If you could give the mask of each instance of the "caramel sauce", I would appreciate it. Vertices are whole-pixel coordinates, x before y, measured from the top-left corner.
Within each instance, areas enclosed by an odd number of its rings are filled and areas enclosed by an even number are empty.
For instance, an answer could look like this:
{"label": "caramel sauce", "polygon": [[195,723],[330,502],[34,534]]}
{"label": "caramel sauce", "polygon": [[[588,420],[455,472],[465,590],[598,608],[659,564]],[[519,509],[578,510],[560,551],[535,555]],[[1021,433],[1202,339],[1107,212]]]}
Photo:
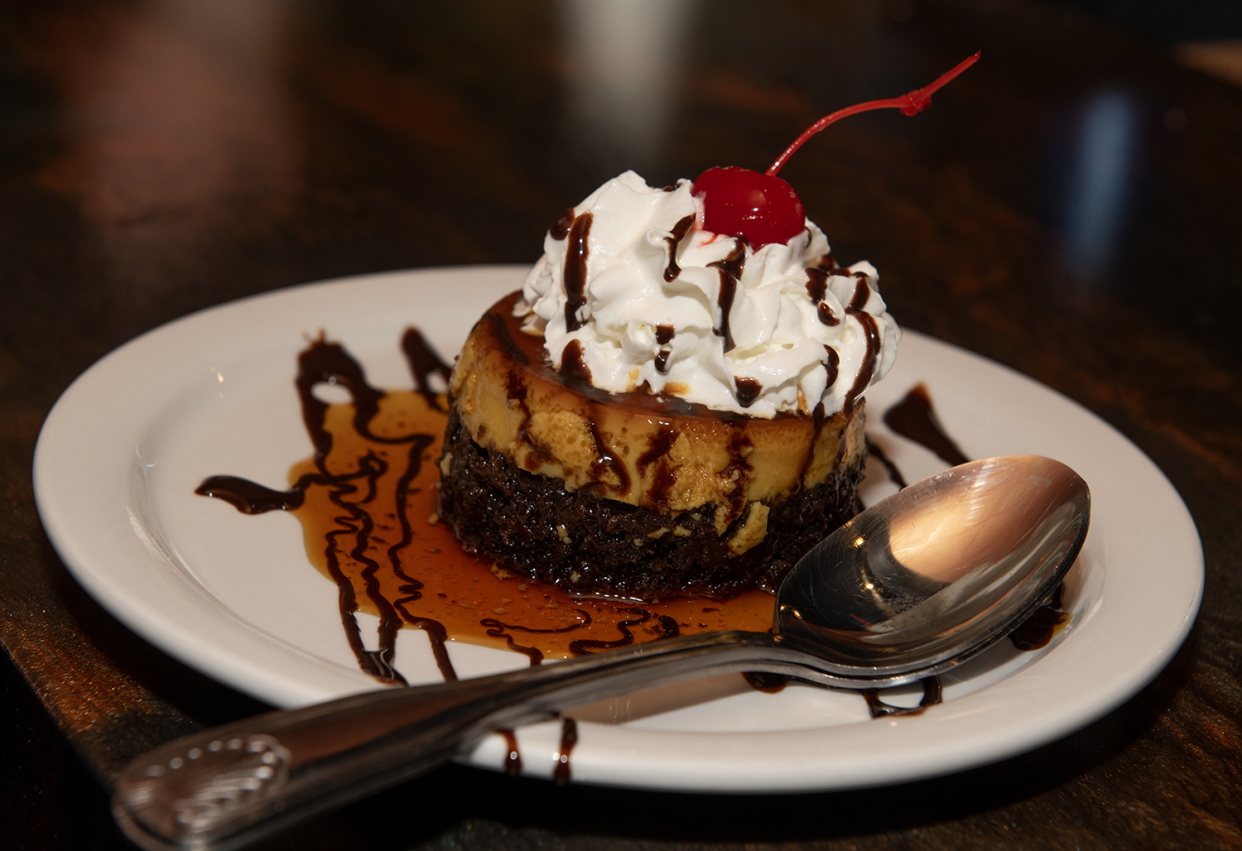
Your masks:
{"label": "caramel sauce", "polygon": [[[329,405],[323,427],[331,437],[331,450],[322,462],[336,482],[314,480],[306,489],[301,505],[292,509],[303,525],[307,551],[316,568],[340,585],[343,579],[358,601],[358,609],[382,617],[391,607],[408,627],[432,620],[443,627],[446,638],[523,652],[535,662],[678,634],[690,634],[731,628],[770,631],[774,597],[759,590],[725,602],[702,599],[672,599],[656,603],[597,598],[574,598],[555,588],[532,582],[464,552],[449,527],[435,520],[439,456],[447,415],[443,396],[431,401],[416,391],[390,391],[382,397],[367,436],[356,429],[353,404]],[[291,483],[317,474],[320,462],[310,457],[290,470]]]}

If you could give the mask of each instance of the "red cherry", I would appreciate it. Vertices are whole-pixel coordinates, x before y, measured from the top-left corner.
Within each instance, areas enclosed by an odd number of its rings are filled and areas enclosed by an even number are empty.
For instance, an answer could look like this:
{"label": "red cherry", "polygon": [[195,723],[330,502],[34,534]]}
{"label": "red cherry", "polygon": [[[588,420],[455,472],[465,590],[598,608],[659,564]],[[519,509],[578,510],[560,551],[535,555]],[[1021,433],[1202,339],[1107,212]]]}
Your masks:
{"label": "red cherry", "polygon": [[767,244],[788,242],[805,228],[805,214],[800,200],[789,184],[776,176],[788,158],[810,138],[837,120],[865,111],[884,108],[897,108],[905,115],[913,116],[930,105],[932,94],[976,62],[981,54],[977,52],[927,86],[896,98],[871,101],[831,113],[818,121],[800,135],[763,174],[738,167],[712,168],[702,174],[692,185],[692,194],[703,197],[704,213],[703,227],[713,233],[744,237],[756,251]]}
{"label": "red cherry", "polygon": [[703,173],[692,185],[692,195],[703,197],[704,209],[703,227],[709,232],[744,237],[756,251],[770,243],[786,243],[805,229],[805,215],[802,203],[790,185],[780,178],[737,167],[714,167]]}

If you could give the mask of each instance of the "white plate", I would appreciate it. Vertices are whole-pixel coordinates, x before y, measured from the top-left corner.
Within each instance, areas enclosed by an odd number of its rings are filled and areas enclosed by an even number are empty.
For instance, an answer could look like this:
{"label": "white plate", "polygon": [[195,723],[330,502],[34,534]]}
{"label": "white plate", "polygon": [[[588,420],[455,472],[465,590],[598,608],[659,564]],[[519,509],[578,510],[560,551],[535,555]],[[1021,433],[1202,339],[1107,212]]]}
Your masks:
{"label": "white plate", "polygon": [[[308,564],[297,519],[281,512],[245,517],[224,502],[194,496],[193,489],[209,474],[233,474],[282,488],[291,464],[311,454],[294,386],[297,353],[322,329],[359,359],[375,387],[411,385],[398,342],[406,325],[417,324],[441,353],[452,357],[484,307],[520,285],[524,270],[507,266],[415,271],[355,278],[287,289],[206,310],[149,332],[100,360],[66,391],[44,424],[34,460],[38,507],[51,540],[78,580],[117,617],[157,646],[217,679],[282,707],[323,700],[374,687],[346,645],[338,617],[335,586]],[[1197,611],[1204,577],[1200,541],[1182,501],[1158,469],[1128,440],[1081,407],[1020,374],[914,332],[906,334],[896,368],[869,393],[869,432],[912,482],[946,466],[922,447],[886,432],[878,415],[918,382],[927,383],[944,427],[970,457],[1030,453],[1054,457],[1077,469],[1093,490],[1093,517],[1089,537],[1067,587],[1073,619],[1048,648],[1031,654],[1000,647],[945,681],[945,703],[921,715],[872,721],[859,695],[794,684],[775,695],[750,690],[734,675],[646,693],[577,711],[580,737],[570,760],[575,781],[682,790],[778,791],[855,787],[915,779],[996,760],[1053,740],[1092,721],[1132,696],[1162,668],[1183,640]],[[549,777],[559,748],[560,726],[553,721],[520,730],[519,741],[526,773]],[[412,683],[435,681],[439,676],[422,633],[405,629],[398,643],[397,665]],[[526,665],[526,657],[455,642],[450,649],[457,671],[469,675]],[[464,760],[495,769],[503,766],[503,740],[493,736]],[[874,467],[863,491],[868,504],[893,489]]]}

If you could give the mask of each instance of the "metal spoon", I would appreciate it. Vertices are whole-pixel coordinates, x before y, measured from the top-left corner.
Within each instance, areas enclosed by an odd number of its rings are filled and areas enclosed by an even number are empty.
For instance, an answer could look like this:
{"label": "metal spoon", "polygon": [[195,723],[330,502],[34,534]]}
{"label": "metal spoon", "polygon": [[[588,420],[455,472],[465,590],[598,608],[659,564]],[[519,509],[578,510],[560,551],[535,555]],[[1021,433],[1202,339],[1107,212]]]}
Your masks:
{"label": "metal spoon", "polygon": [[871,688],[903,684],[941,673],[972,657],[1016,628],[1052,593],[1078,554],[1087,532],[1091,499],[1085,481],[1061,463],[1037,456],[1009,456],[965,464],[914,484],[867,510],[824,540],[795,566],[777,592],[773,634],[732,631],[680,637],[493,676],[423,687],[384,689],[296,710],[276,711],[179,739],[136,760],[117,777],[113,811],[125,832],[144,848],[235,848],[303,818],[371,794],[447,762],[496,729],[516,727],[589,702],[684,679],[728,672],[759,671],[789,675],[830,687]]}

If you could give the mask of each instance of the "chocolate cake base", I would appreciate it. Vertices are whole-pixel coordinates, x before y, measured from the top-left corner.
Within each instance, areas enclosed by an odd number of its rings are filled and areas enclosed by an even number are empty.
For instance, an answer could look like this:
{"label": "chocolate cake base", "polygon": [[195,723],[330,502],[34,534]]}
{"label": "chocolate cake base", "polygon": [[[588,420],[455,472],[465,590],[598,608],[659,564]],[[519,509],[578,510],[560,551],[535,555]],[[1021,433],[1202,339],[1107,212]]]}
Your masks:
{"label": "chocolate cake base", "polygon": [[594,495],[588,488],[568,493],[559,480],[521,470],[501,454],[481,448],[471,438],[454,409],[446,431],[438,510],[467,551],[493,560],[532,580],[557,586],[573,595],[622,597],[649,601],[676,596],[706,596],[723,600],[756,587],[775,590],[786,573],[811,547],[862,509],[856,493],[864,472],[865,456],[818,485],[769,505],[767,532],[762,541],[738,555],[728,545],[742,519],[736,521],[722,534],[717,533],[710,508],[673,515]]}

